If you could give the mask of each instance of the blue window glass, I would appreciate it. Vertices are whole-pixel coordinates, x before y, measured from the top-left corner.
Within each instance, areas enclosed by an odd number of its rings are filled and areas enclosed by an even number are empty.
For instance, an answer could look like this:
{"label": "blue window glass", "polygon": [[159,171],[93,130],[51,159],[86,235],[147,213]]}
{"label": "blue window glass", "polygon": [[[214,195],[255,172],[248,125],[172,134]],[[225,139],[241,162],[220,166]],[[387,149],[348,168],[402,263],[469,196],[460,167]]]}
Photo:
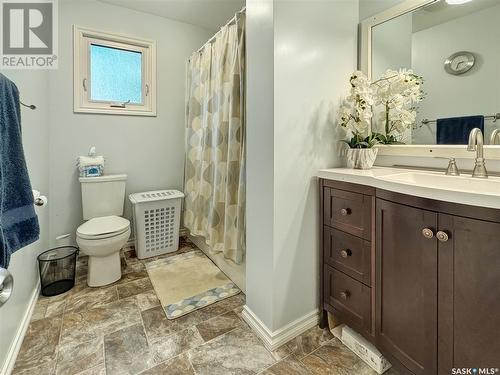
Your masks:
{"label": "blue window glass", "polygon": [[90,100],[95,101],[124,102],[131,101],[129,103],[142,104],[142,53],[138,52],[91,44],[90,57],[91,89],[91,95]]}

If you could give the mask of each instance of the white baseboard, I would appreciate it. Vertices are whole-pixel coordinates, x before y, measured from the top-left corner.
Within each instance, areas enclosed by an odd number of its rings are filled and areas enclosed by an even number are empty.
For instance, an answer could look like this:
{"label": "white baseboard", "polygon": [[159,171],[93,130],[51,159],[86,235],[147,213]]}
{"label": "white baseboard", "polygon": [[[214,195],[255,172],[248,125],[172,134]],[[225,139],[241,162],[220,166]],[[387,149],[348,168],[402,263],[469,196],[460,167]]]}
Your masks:
{"label": "white baseboard", "polygon": [[242,317],[249,325],[254,332],[264,343],[264,344],[268,350],[273,351],[318,324],[319,318],[319,313],[317,309],[303,316],[281,328],[273,332],[269,330],[265,324],[253,313],[247,305],[245,305],[242,312]]}
{"label": "white baseboard", "polygon": [[11,345],[5,361],[0,373],[8,375],[12,372],[25,335],[31,320],[32,315],[34,311],[40,292],[40,282],[39,280],[30,298],[29,306],[24,315],[15,337]]}

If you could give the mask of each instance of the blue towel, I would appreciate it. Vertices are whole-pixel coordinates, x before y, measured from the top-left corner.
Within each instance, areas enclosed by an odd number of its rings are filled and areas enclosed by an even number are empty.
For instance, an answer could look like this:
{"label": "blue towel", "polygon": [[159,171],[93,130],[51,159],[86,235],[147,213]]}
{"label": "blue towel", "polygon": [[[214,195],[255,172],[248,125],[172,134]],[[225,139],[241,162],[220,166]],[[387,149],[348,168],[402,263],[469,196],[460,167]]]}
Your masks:
{"label": "blue towel", "polygon": [[480,115],[475,116],[470,116],[449,118],[437,119],[437,144],[457,144],[459,145],[468,143],[469,134],[473,128],[480,128],[484,135],[484,116]]}
{"label": "blue towel", "polygon": [[19,93],[16,85],[0,73],[0,267],[7,268],[9,264],[11,254],[39,239],[39,224],[34,208],[34,199],[28,173],[22,144]]}

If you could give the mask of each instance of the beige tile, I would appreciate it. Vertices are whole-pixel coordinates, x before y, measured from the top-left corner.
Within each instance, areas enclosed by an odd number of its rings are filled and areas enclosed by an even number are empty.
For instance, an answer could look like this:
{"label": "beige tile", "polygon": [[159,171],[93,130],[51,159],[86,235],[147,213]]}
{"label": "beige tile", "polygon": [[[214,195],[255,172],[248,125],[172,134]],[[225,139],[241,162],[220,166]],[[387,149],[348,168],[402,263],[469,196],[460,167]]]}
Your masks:
{"label": "beige tile", "polygon": [[81,372],[80,372],[75,375],[106,375],[105,363],[102,364],[97,366]]}
{"label": "beige tile", "polygon": [[156,363],[172,358],[193,348],[195,348],[203,344],[203,340],[196,329],[193,326],[182,331],[173,334],[169,336],[150,343],[151,351]]}
{"label": "beige tile", "polygon": [[190,314],[195,314],[199,315],[202,321],[204,321],[223,314],[233,310],[241,308],[245,303],[245,296],[242,292],[240,294],[233,296],[198,310]]}
{"label": "beige tile", "polygon": [[311,354],[303,358],[301,362],[307,367],[311,374],[316,375],[378,375],[373,370],[351,351],[346,347],[337,339],[334,339],[323,345]]}
{"label": "beige tile", "polygon": [[188,354],[191,362],[196,373],[201,375],[250,374],[254,374],[259,372],[275,363],[275,359],[267,350],[260,341],[250,330],[243,328],[238,328],[232,331],[189,351]]}
{"label": "beige tile", "polygon": [[275,359],[279,361],[284,359],[288,357],[292,354],[292,350],[285,344],[286,345],[283,345],[277,349],[271,352],[271,353]]}
{"label": "beige tile", "polygon": [[106,359],[106,372],[110,374],[136,374],[152,366],[148,343],[141,324],[137,324],[127,328],[114,332],[104,337],[104,347]]}
{"label": "beige tile", "polygon": [[328,329],[322,329],[317,326],[310,329],[297,337],[286,344],[287,349],[291,352],[289,353],[299,359],[319,348],[322,344],[327,342],[334,337]]}
{"label": "beige tile", "polygon": [[139,372],[153,367],[190,349],[199,345],[203,342],[197,331],[193,328],[174,334],[164,339],[148,344],[143,328],[141,324],[138,324],[105,336],[105,345],[106,367],[107,374],[135,374]]}
{"label": "beige tile", "polygon": [[129,261],[124,264],[122,264],[122,275],[132,274],[131,273],[141,274],[143,275],[146,271],[145,267],[143,263],[137,260],[133,260],[135,261]]}
{"label": "beige tile", "polygon": [[243,323],[237,314],[231,311],[224,314],[213,318],[203,322],[196,325],[196,327],[199,332],[201,336],[205,341],[209,341],[238,327],[242,325]]}
{"label": "beige tile", "polygon": [[160,302],[154,290],[151,290],[146,292],[129,297],[126,299],[131,299],[135,300],[137,304],[141,311],[144,311],[155,307],[160,306]]}
{"label": "beige tile", "polygon": [[66,299],[61,299],[63,300],[49,300],[49,303],[48,303],[45,317],[53,317],[61,315],[64,313],[67,301]]}
{"label": "beige tile", "polygon": [[111,303],[101,307],[94,308],[78,313],[68,313],[64,315],[61,337],[61,345],[67,345],[73,343],[79,343],[96,339],[107,333],[114,332],[121,329],[141,322],[140,311],[134,300],[124,300]]}
{"label": "beige tile", "polygon": [[105,356],[106,360],[105,362],[107,375],[115,375],[136,374],[155,365],[151,361],[151,357],[149,348],[145,334],[141,324],[137,324],[104,336]]}
{"label": "beige tile", "polygon": [[156,366],[152,368],[141,373],[141,375],[195,375],[194,371],[187,357],[184,353],[178,356]]}
{"label": "beige tile", "polygon": [[[121,299],[129,297],[135,295],[140,294],[153,289],[153,287],[148,277],[140,279],[122,284],[117,286],[119,298]],[[146,275],[147,277],[147,272]]]}
{"label": "beige tile", "polygon": [[31,319],[32,321],[39,320],[45,318],[45,316],[48,304],[48,299],[44,298],[39,298],[35,306]]}
{"label": "beige tile", "polygon": [[86,264],[78,264],[77,262],[76,270],[76,274],[75,272],[76,278],[79,278],[86,277],[88,272],[88,265]]}
{"label": "beige tile", "polygon": [[99,336],[98,338],[82,343],[72,344],[62,347],[59,351],[57,359],[57,368],[56,375],[72,375],[95,367],[104,364],[104,354],[103,339]]}
{"label": "beige tile", "polygon": [[164,310],[160,305],[156,307],[142,312],[142,317],[146,333],[149,339],[153,341],[168,337],[172,334],[186,329],[203,321],[202,316],[201,316],[195,312],[188,314],[176,319],[171,320],[167,319]]}
{"label": "beige tile", "polygon": [[55,363],[59,341],[59,337],[61,330],[61,317],[45,318],[31,322],[25,336],[15,364],[15,369],[14,373],[17,373],[38,367],[43,368],[47,371],[55,365]]}
{"label": "beige tile", "polygon": [[149,278],[144,266],[142,266],[141,270],[135,271],[130,270],[130,272],[124,273],[122,273],[122,275],[121,279],[117,281],[114,285],[120,285],[129,283],[133,281],[136,281],[145,279],[149,280]]}
{"label": "beige tile", "polygon": [[91,308],[103,306],[109,303],[114,302],[118,300],[118,296],[116,287],[114,285],[113,287],[101,288],[87,288],[78,293],[68,297],[68,301],[66,307],[66,312],[81,312],[87,310]]}
{"label": "beige tile", "polygon": [[34,367],[20,370],[16,369],[15,368],[11,375],[53,375],[55,371],[56,363],[56,361],[50,361],[48,362],[42,363]]}
{"label": "beige tile", "polygon": [[309,375],[310,373],[307,367],[302,364],[299,360],[292,358],[287,358],[275,364],[267,369],[260,374],[265,375]]}

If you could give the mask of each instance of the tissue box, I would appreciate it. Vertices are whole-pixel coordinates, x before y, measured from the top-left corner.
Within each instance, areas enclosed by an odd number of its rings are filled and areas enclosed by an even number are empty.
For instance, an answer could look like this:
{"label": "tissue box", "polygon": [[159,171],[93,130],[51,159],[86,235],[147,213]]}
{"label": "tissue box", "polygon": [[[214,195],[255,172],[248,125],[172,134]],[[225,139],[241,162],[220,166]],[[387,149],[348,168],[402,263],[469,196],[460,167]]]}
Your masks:
{"label": "tissue box", "polygon": [[94,166],[81,166],[79,167],[80,177],[97,177],[102,175],[103,173],[103,166],[101,165],[96,165]]}
{"label": "tissue box", "polygon": [[345,345],[357,355],[368,365],[379,374],[382,374],[392,366],[375,347],[375,346],[363,337],[347,326],[343,326],[342,331],[342,343]]}

